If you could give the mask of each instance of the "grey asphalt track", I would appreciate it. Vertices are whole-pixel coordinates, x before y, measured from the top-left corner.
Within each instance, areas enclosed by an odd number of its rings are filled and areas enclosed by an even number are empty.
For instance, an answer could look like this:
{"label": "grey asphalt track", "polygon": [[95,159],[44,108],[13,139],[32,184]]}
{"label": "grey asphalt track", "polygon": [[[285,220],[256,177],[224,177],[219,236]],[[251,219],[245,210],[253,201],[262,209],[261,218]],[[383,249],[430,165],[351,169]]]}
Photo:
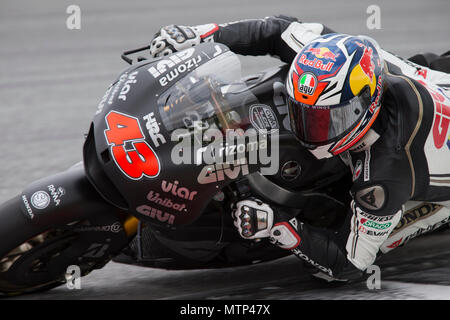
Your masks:
{"label": "grey asphalt track", "polygon": [[441,245],[436,248],[436,243],[448,243],[450,239],[450,231],[445,233],[427,236],[409,243],[407,247],[399,248],[383,257],[377,263],[381,270],[380,289],[373,289],[374,278],[354,284],[340,287],[331,287],[312,279],[302,271],[299,261],[296,257],[287,257],[280,260],[249,266],[233,268],[210,270],[171,271],[154,269],[111,263],[103,269],[95,271],[86,277],[81,278],[81,290],[70,290],[64,285],[47,292],[20,297],[20,299],[127,299],[135,300],[158,299],[198,300],[203,299],[257,299],[274,300],[325,299],[398,300],[419,299],[450,300],[450,285],[449,268],[450,250]]}
{"label": "grey asphalt track", "polygon": [[[1,0],[0,8],[0,203],[17,194],[27,185],[35,180],[63,170],[81,160],[81,150],[85,133],[107,86],[126,65],[119,57],[122,51],[148,44],[153,35],[161,26],[173,23],[191,25],[213,22],[225,22],[248,18],[258,18],[275,14],[295,15],[304,21],[321,22],[340,32],[352,34],[366,34],[377,39],[382,47],[405,57],[424,51],[441,53],[450,49],[450,4],[448,0],[424,0],[378,1],[371,0],[313,1],[260,1],[210,1],[204,0],[178,1],[97,1],[79,0],[75,3],[81,7],[81,30],[66,29],[66,8],[76,1],[43,1]],[[282,298],[330,298],[355,297],[355,292],[362,298],[372,297],[391,298],[398,293],[410,298],[424,297],[408,287],[408,281],[397,277],[390,284],[392,291],[372,293],[315,289],[302,293],[301,288],[290,286],[284,292],[276,282],[291,283],[296,275],[297,262],[290,257],[286,260],[249,268],[208,271],[171,272],[110,264],[102,271],[96,271],[85,280],[83,290],[70,292],[63,287],[46,294],[31,296],[27,298],[127,298],[146,299],[188,297],[202,298],[211,297],[227,297],[233,292],[235,297]],[[242,57],[245,74],[280,63],[272,58]],[[381,29],[369,30],[366,25],[368,5],[377,4],[381,10]],[[428,276],[428,280],[443,297],[450,298],[447,284]],[[256,282],[256,286],[246,286],[241,275],[249,270],[259,272],[248,280]],[[197,283],[204,278],[206,282],[216,282],[215,287],[204,285],[200,291]],[[450,269],[440,266],[439,273],[448,280]],[[297,281],[304,286],[308,286],[304,276]],[[273,268],[284,271],[274,276]],[[236,286],[227,286],[230,281]]]}

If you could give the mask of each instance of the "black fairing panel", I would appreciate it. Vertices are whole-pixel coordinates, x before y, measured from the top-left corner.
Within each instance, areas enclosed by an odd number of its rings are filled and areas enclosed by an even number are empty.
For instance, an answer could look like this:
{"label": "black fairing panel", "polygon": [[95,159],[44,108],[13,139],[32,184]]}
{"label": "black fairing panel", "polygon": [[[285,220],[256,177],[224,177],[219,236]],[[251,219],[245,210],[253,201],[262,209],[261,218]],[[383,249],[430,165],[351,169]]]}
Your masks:
{"label": "black fairing panel", "polygon": [[[173,226],[189,224],[196,220],[219,190],[233,181],[260,169],[258,165],[240,165],[225,167],[218,165],[174,164],[171,157],[172,153],[179,141],[171,141],[171,132],[167,129],[158,109],[158,98],[174,83],[183,78],[184,67],[173,71],[191,58],[196,67],[207,62],[218,52],[227,52],[228,48],[222,45],[206,43],[192,48],[193,52],[188,58],[174,64],[166,64],[165,73],[161,72],[155,76],[154,67],[164,61],[160,59],[140,62],[125,70],[106,92],[99,106],[84,146],[84,162],[89,179],[103,197],[108,201],[138,217],[151,223],[163,226]],[[134,119],[138,122],[143,138],[139,142],[145,141],[157,157],[158,173],[137,178],[130,178],[120,169],[111,152],[113,146],[105,133],[109,128],[107,118],[110,113],[118,113]],[[257,99],[257,103],[271,109],[278,122],[282,138],[280,167],[286,162],[290,155],[299,161],[304,161],[298,157],[306,152],[295,140],[289,129],[284,84],[287,66],[266,71],[245,80],[246,85]],[[274,181],[301,188],[306,186],[301,180],[312,182],[315,176],[302,176],[293,181],[285,181],[278,175],[274,175]],[[155,133],[148,128],[148,116],[150,112],[157,125],[161,139],[155,141]],[[205,168],[209,170],[208,176],[213,178],[211,183],[199,183],[198,177],[205,172]],[[125,150],[134,150],[129,140],[122,145]],[[312,159],[315,164],[314,169],[323,166]],[[240,117],[250,117],[250,111],[245,114]],[[339,171],[342,167],[330,166]],[[283,144],[288,148],[283,152]],[[312,160],[309,154],[307,160]]]}
{"label": "black fairing panel", "polygon": [[[205,44],[197,47],[187,60],[180,57],[181,62],[174,65],[166,64],[166,73],[162,73],[156,78],[148,69],[157,65],[161,59],[140,62],[123,72],[107,91],[100,104],[92,124],[91,130],[84,147],[84,155],[86,170],[90,180],[97,189],[108,201],[140,218],[156,224],[170,226],[183,225],[191,223],[199,216],[215,194],[232,180],[225,175],[223,180],[207,184],[198,184],[197,178],[206,165],[186,164],[175,165],[171,159],[171,153],[178,141],[171,141],[171,134],[165,127],[158,111],[157,102],[160,95],[169,87],[164,81],[160,81],[163,77],[172,79],[172,84],[183,77],[184,67],[173,72],[178,66],[187,61],[193,61],[190,65],[194,68],[208,62],[216,51],[218,46],[223,53],[229,50],[225,46]],[[147,144],[153,151],[157,158],[158,173],[153,176],[143,176],[139,178],[130,178],[118,166],[111,153],[112,146],[107,139],[105,132],[110,129],[107,123],[108,114],[114,112],[136,119]],[[155,143],[150,136],[150,131],[147,127],[148,117],[150,112],[158,125],[160,135],[164,138],[165,142],[161,139]],[[211,166],[213,171],[220,175],[227,170],[237,172],[241,178],[243,171],[239,166],[235,167],[231,165],[229,169]],[[124,148],[130,150],[134,148],[125,141]]]}

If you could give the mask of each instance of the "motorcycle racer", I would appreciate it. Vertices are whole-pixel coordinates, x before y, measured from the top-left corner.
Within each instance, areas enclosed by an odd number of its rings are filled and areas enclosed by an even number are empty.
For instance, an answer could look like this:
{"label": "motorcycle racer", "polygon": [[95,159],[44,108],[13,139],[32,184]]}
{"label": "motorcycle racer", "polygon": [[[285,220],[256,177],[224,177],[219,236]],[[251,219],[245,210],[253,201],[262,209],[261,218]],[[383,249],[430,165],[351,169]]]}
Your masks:
{"label": "motorcycle racer", "polygon": [[[386,252],[404,243],[422,230],[431,230],[449,221],[450,213],[450,143],[449,131],[450,94],[444,89],[450,87],[450,75],[400,58],[381,49],[375,41],[367,37],[337,34],[320,23],[301,23],[295,17],[278,16],[220,24],[210,24],[191,27],[173,25],[162,28],[152,41],[150,51],[153,56],[165,55],[207,41],[224,43],[235,53],[247,55],[271,54],[292,65],[286,82],[291,128],[298,139],[318,158],[338,156],[348,165],[353,174],[352,199],[348,220],[337,234],[306,225],[294,218],[289,220],[281,208],[272,207],[256,199],[246,199],[238,202],[234,211],[235,225],[242,237],[249,239],[269,237],[281,248],[290,250],[312,268],[317,276],[330,280],[345,279],[373,264],[380,250]],[[436,203],[434,210],[398,229],[405,212],[405,204],[415,207],[411,200]],[[430,67],[437,66],[449,72],[449,57],[440,57],[428,62]]]}

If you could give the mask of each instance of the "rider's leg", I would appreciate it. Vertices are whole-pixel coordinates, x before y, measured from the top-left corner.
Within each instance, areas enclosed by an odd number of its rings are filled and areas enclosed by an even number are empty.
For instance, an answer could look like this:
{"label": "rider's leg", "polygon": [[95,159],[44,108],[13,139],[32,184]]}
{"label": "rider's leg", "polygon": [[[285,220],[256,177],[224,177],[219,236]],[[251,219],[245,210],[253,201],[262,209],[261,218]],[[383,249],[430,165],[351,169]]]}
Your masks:
{"label": "rider's leg", "polygon": [[386,241],[382,244],[381,251],[382,253],[386,253],[399,246],[403,245],[410,240],[418,236],[432,231],[446,224],[450,221],[450,201],[435,203],[410,201],[405,204],[405,210],[400,221],[397,226]]}

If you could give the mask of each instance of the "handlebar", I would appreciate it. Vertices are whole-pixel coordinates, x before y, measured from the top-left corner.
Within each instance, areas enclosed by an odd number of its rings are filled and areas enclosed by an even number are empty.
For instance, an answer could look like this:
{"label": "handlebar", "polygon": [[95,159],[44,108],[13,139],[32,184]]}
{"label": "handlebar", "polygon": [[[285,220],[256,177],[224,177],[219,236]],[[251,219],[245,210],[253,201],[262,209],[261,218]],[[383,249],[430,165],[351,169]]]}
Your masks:
{"label": "handlebar", "polygon": [[[129,55],[133,54],[150,49],[150,45],[143,47],[126,51],[122,53],[121,58],[126,62],[131,65],[133,64],[133,59],[128,57]],[[137,59],[137,62],[139,62],[147,59],[144,57],[139,56]]]}

